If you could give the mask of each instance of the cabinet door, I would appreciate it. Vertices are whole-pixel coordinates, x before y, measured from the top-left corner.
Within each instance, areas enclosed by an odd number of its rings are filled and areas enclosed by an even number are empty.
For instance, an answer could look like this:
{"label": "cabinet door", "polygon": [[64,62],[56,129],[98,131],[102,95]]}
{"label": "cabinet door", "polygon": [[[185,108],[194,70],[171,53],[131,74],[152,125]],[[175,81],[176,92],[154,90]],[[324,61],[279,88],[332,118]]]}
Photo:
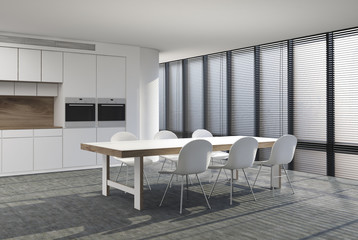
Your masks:
{"label": "cabinet door", "polygon": [[13,96],[15,92],[14,91],[14,82],[0,82],[0,95],[8,95]]}
{"label": "cabinet door", "polygon": [[[125,128],[117,127],[119,128],[97,128],[97,142],[109,142],[112,136],[116,133],[121,131],[125,131]],[[104,155],[102,154],[97,154],[97,164],[100,165],[102,164],[102,160],[104,157]],[[119,162],[118,161],[113,159],[113,157],[111,157],[111,164],[119,164]]]}
{"label": "cabinet door", "polygon": [[97,56],[97,98],[125,98],[126,91],[125,90],[126,85],[125,69],[126,65],[125,58],[121,57],[105,56]]}
{"label": "cabinet door", "polygon": [[62,168],[62,137],[35,137],[34,140],[34,170],[59,169]]}
{"label": "cabinet door", "polygon": [[87,54],[68,53],[64,53],[64,74],[63,91],[66,97],[96,97],[96,56]]}
{"label": "cabinet door", "polygon": [[58,94],[58,88],[57,84],[53,83],[37,83],[37,96],[57,96]]}
{"label": "cabinet door", "polygon": [[19,49],[19,80],[22,81],[32,81],[37,82],[41,81],[41,51],[39,50],[23,49]]}
{"label": "cabinet door", "polygon": [[96,165],[96,153],[85,151],[80,149],[80,143],[96,142],[96,128],[74,128],[72,129],[63,129],[63,167],[75,167],[88,166],[92,166]]}
{"label": "cabinet door", "polygon": [[63,54],[62,52],[50,51],[42,51],[42,82],[50,82],[61,83],[63,80]]}
{"label": "cabinet door", "polygon": [[16,81],[18,78],[18,49],[14,48],[0,47],[0,80],[5,80]]}
{"label": "cabinet door", "polygon": [[33,137],[29,138],[13,138],[3,139],[2,146],[2,173],[17,172],[25,172],[33,170]]}
{"label": "cabinet door", "polygon": [[36,96],[37,94],[36,83],[19,82],[15,82],[15,95],[20,96]]}

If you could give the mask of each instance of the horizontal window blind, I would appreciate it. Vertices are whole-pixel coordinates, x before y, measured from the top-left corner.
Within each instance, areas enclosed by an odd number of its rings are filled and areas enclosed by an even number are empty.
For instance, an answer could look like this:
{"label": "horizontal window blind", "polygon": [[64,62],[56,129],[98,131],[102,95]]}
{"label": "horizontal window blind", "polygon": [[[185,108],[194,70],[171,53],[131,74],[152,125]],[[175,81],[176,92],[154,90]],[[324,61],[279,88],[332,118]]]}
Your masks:
{"label": "horizontal window blind", "polygon": [[358,147],[358,33],[354,34],[350,33],[346,36],[341,33],[334,34],[334,48],[335,70],[335,142],[343,144],[347,143],[352,144],[356,144]]}
{"label": "horizontal window blind", "polygon": [[326,142],[326,43],[324,34],[313,38],[307,38],[299,39],[294,41],[294,134],[302,141],[311,141]]}
{"label": "horizontal window blind", "polygon": [[316,151],[300,149],[296,149],[294,163],[294,170],[310,173],[322,175],[326,175],[326,152],[320,151]]}
{"label": "horizontal window blind", "polygon": [[166,118],[165,120],[166,112],[166,100],[165,93],[166,95],[165,82],[165,64],[160,64],[159,67],[159,110],[159,129],[162,130],[166,128]]}
{"label": "horizontal window blind", "polygon": [[[326,83],[326,42],[325,35],[321,35],[313,37],[294,40],[294,48],[293,52],[294,56],[294,134],[300,142],[319,143],[325,144],[327,136],[326,123]],[[294,169],[300,171],[326,175],[326,153],[319,151],[315,152],[314,149],[309,151],[300,150],[296,156],[294,162]]]}
{"label": "horizontal window blind", "polygon": [[254,63],[254,48],[249,48],[247,49],[238,50],[232,52],[232,65],[231,67],[232,71],[231,94],[232,99],[231,106],[231,112],[232,110],[231,119],[231,129],[232,135],[255,136],[255,106]]}
{"label": "horizontal window blind", "polygon": [[167,129],[176,132],[183,132],[183,91],[182,68],[182,61],[169,62],[169,71],[168,92],[169,90],[168,99],[168,112],[169,118],[167,121]]}
{"label": "horizontal window blind", "polygon": [[335,153],[335,176],[340,177],[345,177],[353,179],[358,179],[358,157],[357,153],[358,147],[358,29],[347,31],[342,31],[334,33],[334,54],[335,66],[334,70],[335,74],[335,139],[336,149],[340,151],[345,151],[348,153],[355,153],[351,155],[342,153]]}
{"label": "horizontal window blind", "polygon": [[[260,46],[260,136],[265,137],[279,137],[287,133],[287,57],[287,42],[282,42],[278,43]],[[270,154],[270,149],[260,149],[260,159],[263,160],[268,158]]]}
{"label": "horizontal window blind", "polygon": [[208,72],[207,87],[208,91],[207,96],[208,96],[207,117],[208,130],[214,135],[227,135],[227,70],[226,53],[220,53],[216,54],[208,55]]}
{"label": "horizontal window blind", "polygon": [[188,59],[187,68],[187,91],[186,95],[187,101],[187,116],[186,122],[187,129],[184,131],[190,132],[194,132],[195,130],[204,128],[204,92],[203,65],[203,61],[202,57]]}

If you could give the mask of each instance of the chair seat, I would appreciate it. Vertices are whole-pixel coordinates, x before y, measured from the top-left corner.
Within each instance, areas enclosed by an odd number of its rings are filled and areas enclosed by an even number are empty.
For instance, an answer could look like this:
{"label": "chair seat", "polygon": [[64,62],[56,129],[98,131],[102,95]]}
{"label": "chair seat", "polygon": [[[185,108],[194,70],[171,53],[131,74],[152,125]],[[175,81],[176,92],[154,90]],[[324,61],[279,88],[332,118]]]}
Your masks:
{"label": "chair seat", "polygon": [[224,165],[209,165],[208,169],[218,169],[223,168],[226,166]]}
{"label": "chair seat", "polygon": [[[133,168],[134,164],[134,158],[119,158],[115,157],[113,158],[124,163],[129,166],[132,166]],[[153,163],[153,160],[150,158],[144,158],[143,163],[144,166],[149,165]]]}
{"label": "chair seat", "polygon": [[220,151],[219,151],[212,152],[212,156],[211,154],[212,159],[216,160],[221,159],[227,159],[229,157],[229,153]]}
{"label": "chair seat", "polygon": [[170,155],[160,155],[160,157],[162,157],[171,161],[177,162],[179,157],[179,155],[177,154],[172,154]]}
{"label": "chair seat", "polygon": [[269,163],[268,160],[264,160],[266,161],[254,161],[253,165],[260,166],[260,165],[265,166],[271,167],[275,165],[276,164]]}

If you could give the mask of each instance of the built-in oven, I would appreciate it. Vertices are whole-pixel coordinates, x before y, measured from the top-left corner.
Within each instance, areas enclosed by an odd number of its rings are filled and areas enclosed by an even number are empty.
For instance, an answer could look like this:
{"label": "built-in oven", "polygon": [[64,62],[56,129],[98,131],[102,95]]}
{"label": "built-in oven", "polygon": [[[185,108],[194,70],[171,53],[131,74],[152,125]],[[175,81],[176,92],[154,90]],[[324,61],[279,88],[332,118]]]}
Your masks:
{"label": "built-in oven", "polygon": [[94,98],[66,98],[65,101],[65,127],[95,127],[96,125],[96,99]]}
{"label": "built-in oven", "polygon": [[126,113],[126,106],[125,108],[126,103],[125,99],[121,98],[99,98],[98,101],[98,126],[101,127],[125,127]]}

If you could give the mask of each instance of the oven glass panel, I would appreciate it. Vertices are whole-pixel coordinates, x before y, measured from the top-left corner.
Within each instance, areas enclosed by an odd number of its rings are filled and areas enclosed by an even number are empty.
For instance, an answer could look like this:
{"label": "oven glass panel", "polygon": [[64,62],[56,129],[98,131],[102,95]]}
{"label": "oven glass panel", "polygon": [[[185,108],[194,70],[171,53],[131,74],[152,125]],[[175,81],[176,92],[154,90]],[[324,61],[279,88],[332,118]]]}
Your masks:
{"label": "oven glass panel", "polygon": [[66,105],[66,121],[75,121],[73,122],[80,121],[95,121],[95,104],[85,104],[69,103],[67,104]]}
{"label": "oven glass panel", "polygon": [[98,121],[125,121],[125,104],[98,104]]}

